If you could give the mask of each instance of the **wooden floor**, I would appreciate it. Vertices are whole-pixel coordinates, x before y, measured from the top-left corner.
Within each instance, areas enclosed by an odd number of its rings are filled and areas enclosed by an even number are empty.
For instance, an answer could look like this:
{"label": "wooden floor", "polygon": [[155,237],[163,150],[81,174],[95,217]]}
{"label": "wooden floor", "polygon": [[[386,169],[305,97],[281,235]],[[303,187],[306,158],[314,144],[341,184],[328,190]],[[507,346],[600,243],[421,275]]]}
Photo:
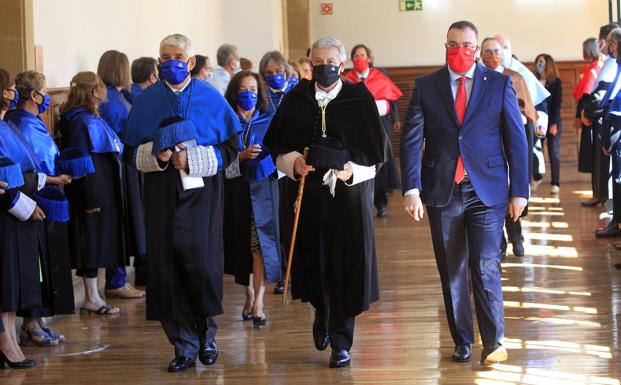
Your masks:
{"label": "wooden floor", "polygon": [[[267,329],[255,332],[250,323],[241,322],[242,290],[227,277],[225,287],[225,315],[218,317],[220,327],[217,339],[221,354],[217,364],[210,368],[199,367],[182,374],[170,374],[165,371],[173,353],[158,323],[144,321],[145,301],[111,301],[123,309],[119,318],[76,315],[60,319],[54,326],[67,336],[69,343],[58,349],[27,348],[27,355],[39,357],[39,367],[28,371],[0,370],[0,383],[4,385],[31,384],[273,384],[513,384],[618,384],[621,376],[621,272],[612,267],[613,262],[621,262],[621,252],[615,252],[611,241],[594,239],[592,231],[598,223],[599,209],[581,208],[578,203],[590,184],[575,172],[575,163],[564,164],[562,172],[572,182],[563,184],[560,200],[549,195],[549,185],[542,185],[531,202],[530,215],[524,223],[527,256],[522,258],[509,256],[503,266],[506,313],[506,344],[511,358],[505,364],[489,369],[481,368],[477,363],[459,364],[449,361],[453,346],[445,318],[439,278],[435,266],[427,221],[417,225],[402,212],[398,195],[391,196],[390,217],[376,221],[381,280],[381,300],[357,320],[352,368],[337,370],[326,368],[330,352],[317,352],[313,347],[311,335],[312,312],[309,306],[297,302],[281,305],[276,296],[268,293],[266,313],[269,318]],[[474,347],[474,354],[478,359],[481,345]]]}

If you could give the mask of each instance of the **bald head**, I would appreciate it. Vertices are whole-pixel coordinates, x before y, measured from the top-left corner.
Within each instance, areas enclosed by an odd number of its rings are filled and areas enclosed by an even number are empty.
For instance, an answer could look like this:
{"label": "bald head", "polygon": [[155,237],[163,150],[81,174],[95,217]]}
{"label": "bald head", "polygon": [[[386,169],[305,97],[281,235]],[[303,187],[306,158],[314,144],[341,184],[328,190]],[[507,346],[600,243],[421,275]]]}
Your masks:
{"label": "bald head", "polygon": [[499,42],[503,49],[507,49],[511,51],[512,51],[512,48],[510,40],[505,36],[503,35],[497,35],[493,38]]}
{"label": "bald head", "polygon": [[511,43],[507,37],[503,35],[496,35],[494,38],[500,45],[503,51],[502,54],[502,65],[507,68],[510,68],[513,60],[512,54],[513,55]]}

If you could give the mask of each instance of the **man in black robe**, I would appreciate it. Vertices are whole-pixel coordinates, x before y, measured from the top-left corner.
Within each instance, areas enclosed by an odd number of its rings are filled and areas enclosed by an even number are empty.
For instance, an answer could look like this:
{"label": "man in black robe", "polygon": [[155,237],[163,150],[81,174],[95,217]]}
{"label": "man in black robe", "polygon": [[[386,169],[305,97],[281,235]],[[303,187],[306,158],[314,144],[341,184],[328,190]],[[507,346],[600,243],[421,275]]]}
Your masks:
{"label": "man in black robe", "polygon": [[169,340],[175,347],[175,357],[167,369],[172,372],[180,372],[195,364],[197,354],[203,365],[212,365],[216,362],[218,354],[215,338],[217,327],[213,317],[222,313],[223,245],[223,171],[237,156],[238,134],[241,130],[238,118],[226,101],[215,89],[199,79],[191,79],[190,72],[195,64],[190,40],[182,35],[170,35],[160,43],[161,81],[145,90],[135,102],[128,118],[125,158],[145,174],[144,187],[148,262],[147,301],[147,319],[160,321]]}
{"label": "man in black robe", "polygon": [[[387,141],[373,97],[363,84],[343,83],[340,78],[346,56],[344,48],[338,40],[331,38],[317,40],[311,51],[313,81],[304,80],[285,97],[272,122],[264,141],[265,145],[271,149],[280,170],[295,182],[306,175],[304,198],[302,205],[292,268],[292,297],[312,304],[316,309],[313,330],[315,347],[320,351],[332,345],[330,367],[344,367],[350,364],[349,351],[353,342],[355,317],[379,299],[373,219],[373,181],[377,166],[386,161]],[[306,161],[302,154],[307,146],[310,151]],[[292,188],[297,190],[299,183],[292,183]]]}

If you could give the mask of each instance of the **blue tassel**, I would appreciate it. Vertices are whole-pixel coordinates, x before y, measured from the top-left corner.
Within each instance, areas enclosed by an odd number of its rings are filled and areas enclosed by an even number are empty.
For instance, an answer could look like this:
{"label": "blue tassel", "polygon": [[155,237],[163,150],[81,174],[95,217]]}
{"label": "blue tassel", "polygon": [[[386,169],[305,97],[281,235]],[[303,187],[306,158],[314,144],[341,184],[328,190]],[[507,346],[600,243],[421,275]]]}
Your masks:
{"label": "blue tassel", "polygon": [[194,140],[197,138],[197,133],[193,121],[185,119],[187,120],[180,120],[161,127],[157,132],[153,141],[152,154],[156,155],[165,150],[173,148],[177,144],[185,141]]}
{"label": "blue tassel", "polygon": [[56,164],[58,174],[65,174],[74,177],[81,177],[85,175],[95,173],[95,168],[91,156],[80,148],[68,148],[63,150],[57,159]]}
{"label": "blue tassel", "polygon": [[23,175],[21,170],[21,166],[15,163],[8,158],[0,156],[0,181],[6,182],[9,186],[2,188],[7,190],[19,187],[24,185]]}
{"label": "blue tassel", "polygon": [[69,203],[66,199],[64,193],[57,188],[48,186],[33,194],[33,199],[42,209],[46,215],[46,219],[51,222],[67,222],[69,219]]}

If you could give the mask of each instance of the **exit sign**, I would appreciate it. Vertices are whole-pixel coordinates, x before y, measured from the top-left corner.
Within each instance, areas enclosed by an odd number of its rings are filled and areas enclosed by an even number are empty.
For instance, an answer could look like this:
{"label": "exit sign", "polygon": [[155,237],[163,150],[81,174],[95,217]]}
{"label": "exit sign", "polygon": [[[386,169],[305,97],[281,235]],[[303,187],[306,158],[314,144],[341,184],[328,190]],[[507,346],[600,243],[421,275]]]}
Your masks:
{"label": "exit sign", "polygon": [[423,7],[422,6],[422,0],[399,0],[399,9],[401,12],[412,11],[422,11]]}

